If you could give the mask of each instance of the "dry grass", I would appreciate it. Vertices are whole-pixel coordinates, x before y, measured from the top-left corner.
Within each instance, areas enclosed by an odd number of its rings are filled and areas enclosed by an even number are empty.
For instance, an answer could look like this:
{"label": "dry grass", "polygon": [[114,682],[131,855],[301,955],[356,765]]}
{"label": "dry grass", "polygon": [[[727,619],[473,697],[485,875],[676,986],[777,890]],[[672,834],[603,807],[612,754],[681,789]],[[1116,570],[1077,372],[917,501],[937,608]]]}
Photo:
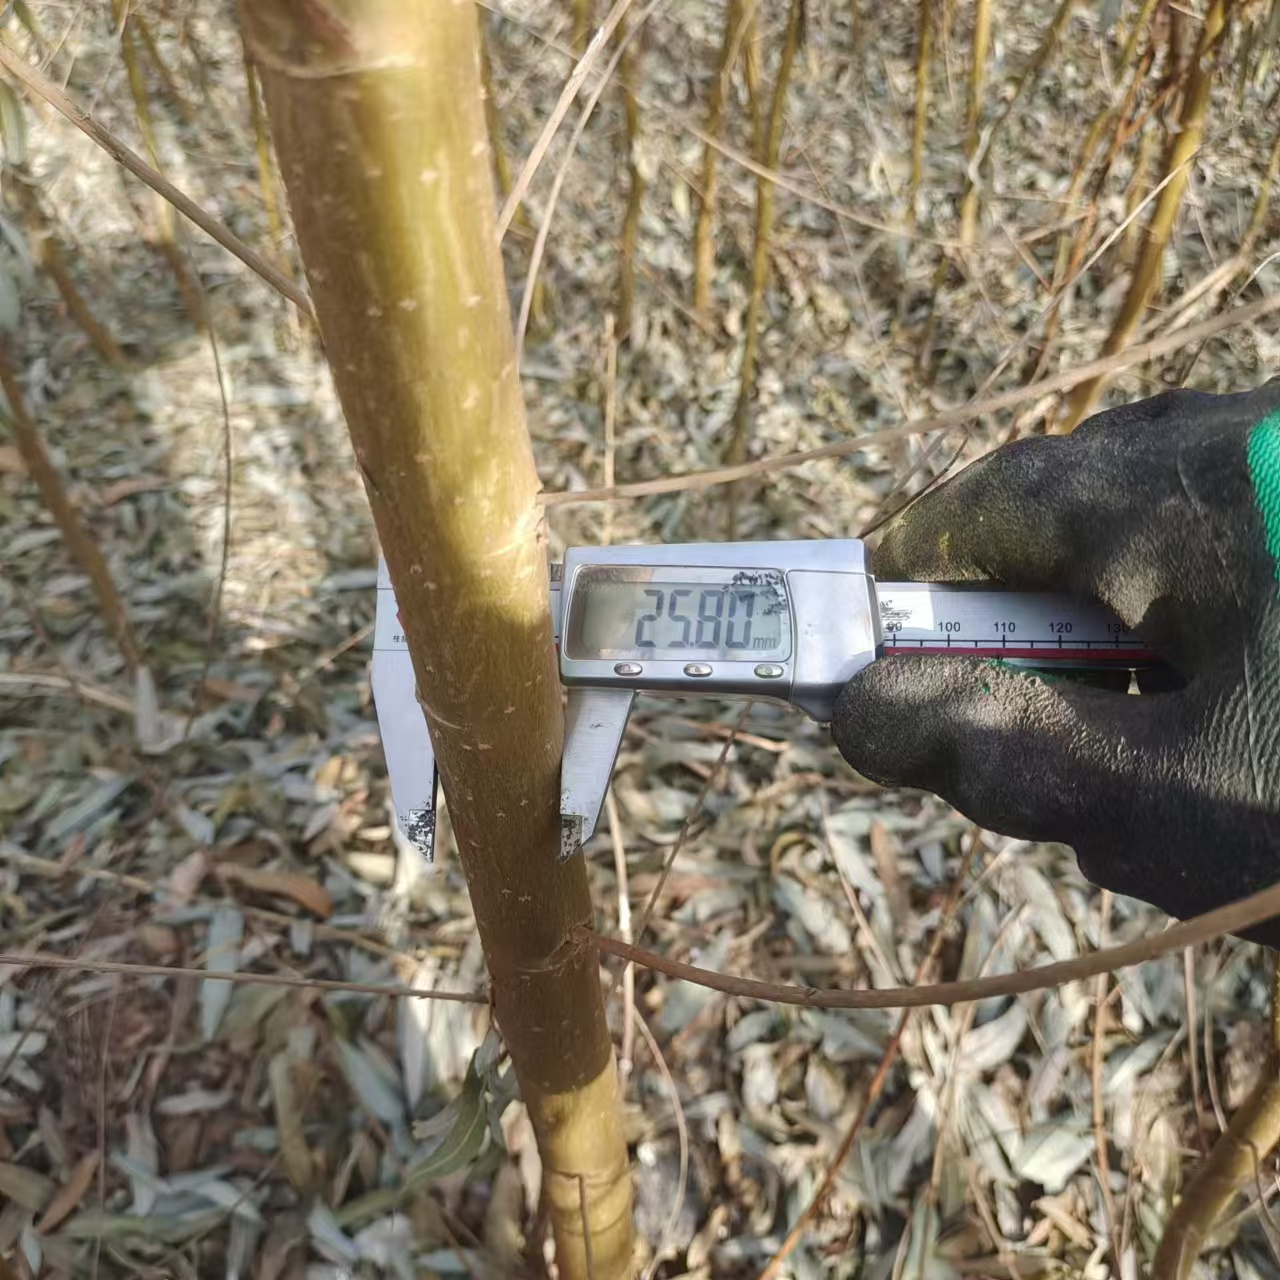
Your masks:
{"label": "dry grass", "polygon": [[[84,295],[132,363],[107,368],[43,275],[26,285],[16,350],[28,403],[118,586],[158,689],[137,688],[7,437],[0,435],[0,944],[95,957],[474,990],[482,963],[446,830],[439,870],[426,875],[392,833],[360,635],[372,617],[374,544],[348,445],[314,341],[286,322],[285,303],[204,236],[188,236],[226,369],[233,451],[232,537],[218,642],[206,644],[223,528],[223,425],[210,346],[187,322],[172,274],[142,241],[147,195],[45,107],[31,109],[31,172]],[[534,1147],[479,1008],[191,982],[9,971],[0,975],[0,1249],[19,1274],[500,1275],[539,1255]],[[918,7],[862,4],[854,40],[850,5],[812,5],[788,96],[749,458],[820,447],[1013,388],[1096,356],[1125,292],[1122,235],[1075,283],[1045,343],[1057,245],[1089,221],[1083,264],[1131,212],[1138,135],[1116,151],[1104,181],[1066,193],[1089,124],[1126,92],[1119,66],[1142,5],[1125,3],[1115,30],[1082,5],[982,159],[979,234],[960,259],[970,6],[939,17],[915,229],[909,230]],[[1089,986],[910,1017],[897,1066],[789,1268],[800,1275],[1106,1277],[1143,1274],[1179,1185],[1255,1082],[1265,1040],[1269,976],[1257,950],[1227,939],[1178,959],[1119,973],[1100,1019]],[[672,867],[647,942],[677,959],[778,981],[889,986],[911,979],[971,843],[976,862],[932,978],[967,978],[1069,957],[1100,942],[1101,906],[1065,850],[981,835],[931,796],[882,794],[844,768],[821,729],[758,705]],[[699,1],[655,10],[636,92],[650,174],[636,239],[636,324],[614,367],[603,356],[624,208],[622,103],[606,93],[570,170],[548,244],[550,330],[525,349],[526,398],[547,489],[588,488],[716,466],[730,437],[749,294],[755,175],[722,154],[709,331],[689,316],[701,132],[725,23],[721,6]],[[634,999],[672,1071],[687,1128],[688,1187],[678,1196],[681,1145],[667,1080],[643,1049],[629,1078],[641,1232],[667,1275],[754,1276],[802,1214],[858,1108],[893,1030],[888,1016],[770,1008],[639,973]],[[262,252],[285,257],[264,208],[238,38],[227,14],[143,4],[149,31],[193,118],[189,123],[144,59],[164,172]],[[1274,145],[1275,64],[1218,79],[1156,303],[1139,318],[1138,338],[1197,323],[1222,304],[1221,290],[1198,289],[1244,240]],[[1048,393],[945,436],[895,440],[772,476],[737,513],[740,537],[847,536],[941,469],[1051,421],[1059,398]],[[734,719],[732,707],[645,702],[624,745],[614,788],[631,903],[643,903]],[[514,166],[529,151],[568,74],[572,7],[520,0],[490,27],[495,96]],[[142,145],[108,14],[50,3],[33,5],[55,77],[136,150]],[[718,537],[724,514],[702,493],[667,493],[620,505],[607,514],[612,541]],[[996,8],[983,122],[992,120],[1058,11],[1049,1]],[[1248,387],[1278,367],[1280,339],[1265,322],[1216,337],[1191,371],[1204,388]],[[1199,1274],[1252,1280],[1276,1274],[1267,1219],[1241,1204]],[[1274,207],[1252,247],[1240,303],[1275,293],[1279,244]],[[1115,379],[1112,400],[1151,393],[1182,374],[1191,352],[1176,352]],[[603,927],[615,925],[618,881],[609,832],[587,850]],[[551,508],[553,548],[605,534],[605,508]],[[773,83],[783,6],[762,6],[752,76]],[[1122,943],[1162,927],[1159,912],[1117,898],[1107,936]],[[749,103],[725,108],[725,145],[755,154]],[[23,214],[10,211],[4,278],[19,279]],[[1113,1232],[1097,1180],[1096,1129],[1109,1145]],[[535,225],[562,139],[530,191]],[[520,281],[528,244],[510,236],[508,274]],[[1135,110],[1166,81],[1163,52]],[[1268,1164],[1250,1197],[1275,1194]]]}

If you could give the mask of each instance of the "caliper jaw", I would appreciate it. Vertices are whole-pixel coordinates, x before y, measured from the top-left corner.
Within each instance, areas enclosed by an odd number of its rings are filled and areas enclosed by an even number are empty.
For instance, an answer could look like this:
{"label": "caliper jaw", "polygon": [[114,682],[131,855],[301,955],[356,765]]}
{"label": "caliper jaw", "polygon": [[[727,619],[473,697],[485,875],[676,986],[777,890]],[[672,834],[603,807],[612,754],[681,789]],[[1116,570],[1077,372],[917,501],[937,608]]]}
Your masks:
{"label": "caliper jaw", "polygon": [[[428,862],[433,862],[438,794],[438,772],[425,716],[417,697],[415,677],[386,564],[380,560],[372,680],[376,710],[385,753],[394,808],[401,831]],[[575,688],[568,692],[561,784],[561,859],[572,856],[594,832],[634,699],[631,690]],[[560,643],[560,565],[552,565],[551,600],[555,640]]]}
{"label": "caliper jaw", "polygon": [[375,706],[386,759],[393,805],[401,832],[427,861],[433,863],[438,793],[438,773],[425,715],[417,699],[415,676],[385,562],[379,561],[372,681]]}
{"label": "caliper jaw", "polygon": [[565,713],[565,736],[561,778],[561,859],[571,856],[594,832],[634,700],[634,693],[629,690],[576,687],[569,690]]}

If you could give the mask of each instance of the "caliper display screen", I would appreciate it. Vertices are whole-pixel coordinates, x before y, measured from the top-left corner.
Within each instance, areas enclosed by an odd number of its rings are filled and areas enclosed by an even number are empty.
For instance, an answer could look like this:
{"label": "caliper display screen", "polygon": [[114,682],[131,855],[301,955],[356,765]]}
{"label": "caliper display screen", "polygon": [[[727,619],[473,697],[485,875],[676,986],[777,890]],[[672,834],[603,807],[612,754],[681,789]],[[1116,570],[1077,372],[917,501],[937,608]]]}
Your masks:
{"label": "caliper display screen", "polygon": [[790,614],[782,575],[774,571],[717,570],[620,566],[585,566],[579,571],[572,595],[565,643],[567,656],[576,660],[628,660],[775,661],[788,659],[791,647]]}

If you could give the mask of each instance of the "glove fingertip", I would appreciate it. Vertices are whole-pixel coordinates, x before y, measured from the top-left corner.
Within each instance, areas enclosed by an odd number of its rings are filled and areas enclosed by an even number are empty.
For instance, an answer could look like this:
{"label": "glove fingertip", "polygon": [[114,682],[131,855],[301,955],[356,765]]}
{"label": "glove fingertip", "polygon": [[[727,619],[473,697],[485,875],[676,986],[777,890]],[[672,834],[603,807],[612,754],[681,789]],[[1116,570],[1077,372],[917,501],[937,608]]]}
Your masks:
{"label": "glove fingertip", "polygon": [[845,759],[862,775],[883,784],[938,789],[939,776],[949,772],[948,764],[970,719],[959,708],[979,694],[986,664],[979,659],[903,656],[880,659],[851,679],[835,705],[832,723],[832,734]]}

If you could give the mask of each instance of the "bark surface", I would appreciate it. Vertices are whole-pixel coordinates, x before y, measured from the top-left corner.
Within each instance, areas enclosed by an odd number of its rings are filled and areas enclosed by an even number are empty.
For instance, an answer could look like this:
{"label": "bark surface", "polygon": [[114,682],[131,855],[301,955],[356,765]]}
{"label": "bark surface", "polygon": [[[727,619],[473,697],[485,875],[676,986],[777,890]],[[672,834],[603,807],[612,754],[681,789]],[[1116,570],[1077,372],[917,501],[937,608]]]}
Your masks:
{"label": "bark surface", "polygon": [[583,859],[558,860],[562,710],[552,642],[546,552],[498,246],[474,10],[451,0],[307,0],[244,0],[241,20],[260,75],[283,177],[331,366],[397,596],[493,984],[495,1010],[537,1132],[562,1276],[602,1279],[630,1274],[631,1190],[618,1089],[594,949],[571,937],[593,915]]}

